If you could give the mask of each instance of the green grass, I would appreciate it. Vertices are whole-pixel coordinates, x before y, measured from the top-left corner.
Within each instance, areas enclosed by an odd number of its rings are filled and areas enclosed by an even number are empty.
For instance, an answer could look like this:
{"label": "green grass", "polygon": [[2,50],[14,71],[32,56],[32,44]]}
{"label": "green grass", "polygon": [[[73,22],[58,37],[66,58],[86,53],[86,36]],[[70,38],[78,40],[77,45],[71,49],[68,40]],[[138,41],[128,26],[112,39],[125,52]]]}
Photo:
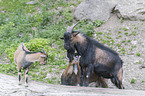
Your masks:
{"label": "green grass", "polygon": [[[65,0],[38,0],[38,2],[34,4],[27,4],[25,3],[32,1],[30,0],[2,0],[2,2],[0,2],[0,8],[1,12],[0,17],[0,55],[1,57],[3,53],[6,53],[7,57],[12,61],[8,64],[0,64],[0,72],[7,74],[16,75],[17,75],[17,71],[13,56],[14,56],[14,53],[19,45],[23,42],[30,51],[41,51],[43,48],[48,54],[48,60],[46,65],[41,65],[37,62],[33,64],[32,65],[30,69],[29,74],[32,80],[37,80],[46,82],[51,83],[58,83],[60,79],[59,77],[46,78],[48,72],[49,74],[53,73],[60,74],[61,70],[65,69],[67,66],[66,54],[66,50],[63,47],[64,42],[60,39],[63,35],[66,30],[67,26],[71,26],[73,24],[77,22],[73,17],[73,14],[70,8],[70,6],[78,7],[77,6],[84,0],[69,0],[71,1]],[[101,26],[104,22],[100,20],[97,20],[93,22],[91,22],[88,20],[81,20],[83,21],[79,21],[79,23],[74,29],[74,30],[78,30],[92,37],[94,36],[96,28]],[[130,42],[129,40],[127,41],[123,41],[120,43],[111,36],[115,34],[110,33],[96,32],[97,40],[102,43],[108,45],[112,48],[117,46],[124,55],[125,53],[126,49],[122,48],[121,49],[122,44],[123,43]],[[127,33],[128,29],[126,28],[121,28],[121,31],[118,31],[118,37],[115,38],[119,40],[123,35],[128,36],[135,36],[137,32],[133,31],[129,34]],[[24,71],[22,71],[22,75],[24,75]],[[123,22],[123,19],[120,19],[121,22]],[[123,34],[123,29],[126,33]],[[57,69],[58,70],[53,70],[53,69]],[[137,29],[137,27],[134,28]],[[108,31],[111,32],[111,30]],[[133,46],[132,49],[134,48]]]}
{"label": "green grass", "polygon": [[130,37],[132,35],[136,36],[136,31],[132,31],[130,34]]}
{"label": "green grass", "polygon": [[118,30],[118,34],[121,34],[123,32],[119,31]]}
{"label": "green grass", "polygon": [[136,53],[136,56],[140,57],[142,55],[140,53]]}
{"label": "green grass", "polygon": [[132,78],[131,83],[131,84],[135,83],[136,80]]}
{"label": "green grass", "polygon": [[121,30],[128,31],[130,29],[123,27],[125,28],[120,28]]}
{"label": "green grass", "polygon": [[123,18],[120,18],[120,22],[123,23],[124,19],[123,21]]}
{"label": "green grass", "polygon": [[[1,57],[3,53],[6,53],[7,57],[11,60],[10,64],[0,64],[0,72],[7,74],[16,75],[17,75],[17,71],[13,56],[14,56],[14,53],[19,45],[23,42],[30,51],[41,51],[43,48],[48,54],[48,60],[46,65],[40,65],[39,62],[34,63],[31,67],[29,73],[30,77],[35,80],[45,81],[46,73],[41,72],[41,70],[45,71],[52,72],[52,68],[55,68],[55,66],[64,66],[63,69],[66,67],[66,59],[64,59],[66,56],[66,50],[64,50],[63,45],[63,40],[60,39],[65,31],[67,26],[75,23],[77,22],[71,22],[74,20],[70,7],[71,6],[77,7],[77,5],[81,3],[82,0],[74,0],[69,2],[66,0],[38,0],[38,2],[34,4],[27,4],[25,3],[32,1],[30,0],[2,0],[2,2],[0,2],[0,8],[1,12],[0,17],[0,55]],[[102,24],[100,20],[93,22],[93,23],[92,27],[90,22],[83,20],[79,26],[75,29],[80,28],[89,35],[92,35],[94,31],[94,27],[100,26],[100,24]],[[25,73],[22,70],[23,74]],[[51,82],[50,80],[47,81]]]}

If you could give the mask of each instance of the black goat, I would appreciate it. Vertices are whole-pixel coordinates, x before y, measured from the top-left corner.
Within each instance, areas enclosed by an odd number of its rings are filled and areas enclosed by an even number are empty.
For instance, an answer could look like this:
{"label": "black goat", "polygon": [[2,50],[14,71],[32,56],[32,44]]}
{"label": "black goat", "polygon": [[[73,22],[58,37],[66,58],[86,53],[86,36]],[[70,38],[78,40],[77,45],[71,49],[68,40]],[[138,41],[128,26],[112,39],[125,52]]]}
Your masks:
{"label": "black goat", "polygon": [[[68,65],[64,72],[63,73],[61,77],[61,84],[65,85],[69,85],[76,86],[80,83],[80,75],[81,75],[79,63],[79,56],[76,55],[76,56],[73,57],[75,58],[71,57],[75,54],[73,53],[68,53],[68,50],[67,53],[69,57],[70,55],[69,60],[71,59],[72,60]],[[108,85],[105,78],[100,77],[98,76],[93,72],[90,77],[89,83],[92,84],[90,83],[95,82],[95,86],[97,87],[101,87],[106,88],[108,87]],[[85,79],[87,78],[84,78],[84,82],[82,83],[85,83]],[[86,74],[87,70],[87,68],[85,71]]]}
{"label": "black goat", "polygon": [[93,71],[94,72],[98,75],[105,78],[110,78],[113,84],[114,83],[119,89],[123,89],[124,88],[122,82],[122,75],[123,71],[122,69],[123,63],[121,59],[117,53],[111,49],[107,47],[106,47],[95,40],[77,31],[73,31],[73,28],[79,23],[77,23],[72,26],[68,26],[63,38],[64,40],[64,47],[66,50],[70,50],[73,49],[77,50],[77,53],[81,56],[79,66],[80,64],[81,70],[81,74],[80,83],[81,87],[83,85],[84,71],[86,68],[88,69],[86,77],[86,81],[84,85],[84,86],[88,86],[89,82],[90,75]]}

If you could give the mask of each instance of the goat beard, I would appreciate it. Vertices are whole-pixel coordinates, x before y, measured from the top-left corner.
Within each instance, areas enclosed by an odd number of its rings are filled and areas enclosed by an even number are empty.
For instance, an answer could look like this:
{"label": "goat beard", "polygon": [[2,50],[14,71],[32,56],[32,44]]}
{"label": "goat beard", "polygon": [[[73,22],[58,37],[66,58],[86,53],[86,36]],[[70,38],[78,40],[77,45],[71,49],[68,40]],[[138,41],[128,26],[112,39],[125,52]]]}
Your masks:
{"label": "goat beard", "polygon": [[75,48],[73,46],[69,46],[71,47],[67,50],[67,57],[69,58],[69,62],[72,62],[73,58],[74,60],[75,52]]}

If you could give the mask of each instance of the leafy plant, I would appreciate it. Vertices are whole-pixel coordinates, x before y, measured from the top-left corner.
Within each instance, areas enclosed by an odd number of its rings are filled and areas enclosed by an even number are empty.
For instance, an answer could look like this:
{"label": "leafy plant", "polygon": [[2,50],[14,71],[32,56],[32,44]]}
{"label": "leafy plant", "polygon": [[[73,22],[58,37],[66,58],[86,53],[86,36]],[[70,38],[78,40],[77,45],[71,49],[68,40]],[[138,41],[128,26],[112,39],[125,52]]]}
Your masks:
{"label": "leafy plant", "polygon": [[120,28],[121,30],[128,31],[130,29],[123,27],[125,28]]}
{"label": "leafy plant", "polygon": [[[73,17],[72,14],[72,10],[71,12],[70,6],[74,6],[75,7],[83,1],[81,0],[72,0],[68,2],[65,0],[38,0],[38,2],[34,4],[28,4],[26,3],[32,1],[30,0],[3,0],[0,4],[1,8],[0,21],[0,55],[4,53],[6,53],[7,57],[11,60],[10,64],[0,64],[0,72],[2,72],[8,74],[16,75],[17,73],[16,65],[14,62],[14,54],[17,49],[18,46],[23,42],[26,47],[31,51],[42,51],[43,48],[48,54],[48,58],[47,63],[46,65],[40,65],[38,61],[32,64],[30,69],[29,74],[32,80],[38,80],[51,83],[58,83],[59,81],[59,75],[57,78],[55,77],[48,79],[46,76],[47,71],[52,73],[53,72],[52,68],[56,69],[56,65],[61,70],[66,68],[67,64],[65,63],[67,62],[66,57],[66,52],[63,47],[63,41],[59,39],[63,36],[63,35],[66,30],[67,25],[71,25],[76,22]],[[75,28],[79,30],[92,37],[94,36],[96,27],[100,27],[103,23],[103,21],[97,20],[93,22],[91,22],[88,20],[82,20]],[[103,36],[104,33],[100,32],[97,34],[99,34],[98,38],[105,44],[106,43],[112,45],[115,41],[107,35],[110,39],[108,41],[103,38],[99,37],[99,36]],[[22,75],[24,75],[24,71],[22,69]],[[56,72],[60,74],[61,71]],[[41,72],[42,70],[46,72]]]}
{"label": "leafy plant", "polygon": [[120,18],[120,22],[123,23],[124,19],[122,18]]}
{"label": "leafy plant", "polygon": [[140,53],[136,53],[136,56],[141,56],[141,54]]}
{"label": "leafy plant", "polygon": [[130,34],[130,37],[132,35],[136,36],[136,31],[132,31]]}
{"label": "leafy plant", "polygon": [[93,26],[99,27],[105,22],[101,20],[95,20],[93,24],[95,25]]}
{"label": "leafy plant", "polygon": [[136,80],[133,78],[132,77],[131,83],[135,83]]}

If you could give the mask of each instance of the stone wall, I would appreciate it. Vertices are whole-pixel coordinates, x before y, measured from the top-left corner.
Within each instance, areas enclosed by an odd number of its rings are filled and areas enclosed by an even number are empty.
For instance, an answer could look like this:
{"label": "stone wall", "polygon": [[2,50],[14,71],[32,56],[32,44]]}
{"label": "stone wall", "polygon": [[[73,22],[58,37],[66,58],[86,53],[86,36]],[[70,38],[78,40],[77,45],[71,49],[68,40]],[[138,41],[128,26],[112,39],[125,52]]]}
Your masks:
{"label": "stone wall", "polygon": [[121,18],[132,20],[145,20],[145,0],[83,0],[83,1],[76,9],[74,13],[74,16],[77,20],[88,19],[92,21],[98,20],[102,20],[107,21],[110,17],[111,12],[115,11],[118,17]]}

